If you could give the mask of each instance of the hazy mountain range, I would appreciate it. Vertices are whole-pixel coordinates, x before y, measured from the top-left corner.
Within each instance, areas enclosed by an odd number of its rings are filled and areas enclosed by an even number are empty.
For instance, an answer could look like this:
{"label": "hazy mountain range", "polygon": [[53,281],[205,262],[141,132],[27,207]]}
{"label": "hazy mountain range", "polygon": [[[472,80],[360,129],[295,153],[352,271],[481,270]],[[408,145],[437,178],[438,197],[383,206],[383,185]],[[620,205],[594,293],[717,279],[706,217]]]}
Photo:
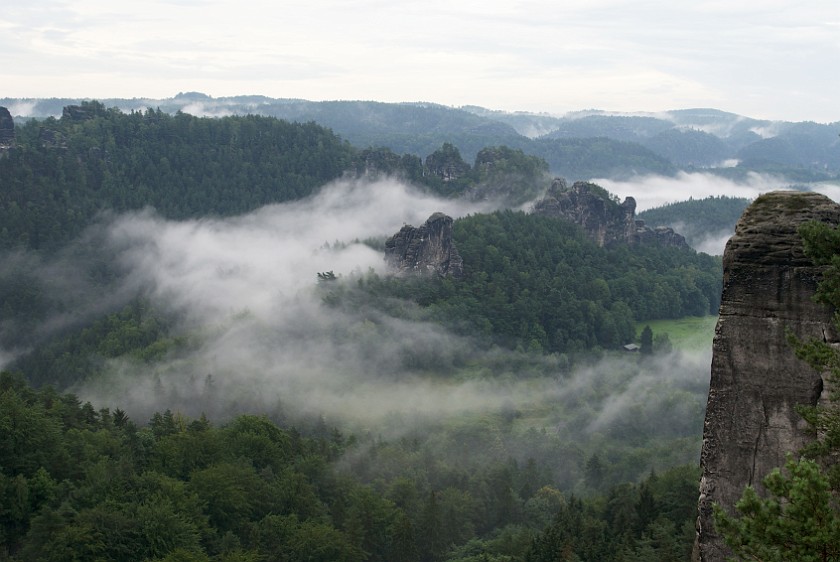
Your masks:
{"label": "hazy mountain range", "polygon": [[[100,102],[125,112],[158,108],[167,113],[183,112],[198,116],[220,117],[230,115],[260,114],[298,122],[313,121],[330,129],[357,147],[387,147],[396,152],[426,156],[446,142],[454,143],[468,161],[483,147],[505,145],[546,159],[552,173],[574,180],[596,177],[622,179],[645,174],[673,175],[680,171],[705,170],[734,179],[745,178],[749,172],[773,173],[795,182],[835,180],[840,173],[840,122],[827,124],[761,120],[713,109],[688,109],[649,113],[619,114],[595,110],[580,111],[560,116],[544,114],[499,112],[475,106],[456,108],[428,103],[385,103],[369,101],[313,101],[255,96],[212,97],[191,91],[168,99],[105,99]],[[58,98],[42,99],[0,98],[0,105],[8,107],[16,121],[60,116],[64,107],[82,100]]]}

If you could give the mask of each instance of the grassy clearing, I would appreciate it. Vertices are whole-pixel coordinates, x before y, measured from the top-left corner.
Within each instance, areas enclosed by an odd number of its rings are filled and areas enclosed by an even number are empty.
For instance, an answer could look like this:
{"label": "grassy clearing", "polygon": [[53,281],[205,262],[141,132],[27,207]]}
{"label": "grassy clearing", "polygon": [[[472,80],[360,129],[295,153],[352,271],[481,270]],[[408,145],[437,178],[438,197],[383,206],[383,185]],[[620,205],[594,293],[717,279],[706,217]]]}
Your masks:
{"label": "grassy clearing", "polygon": [[649,324],[655,339],[658,334],[667,333],[674,348],[686,351],[698,351],[710,348],[714,334],[714,330],[718,316],[709,315],[702,317],[687,317],[675,320],[660,320],[641,322],[636,324],[637,343],[644,327]]}

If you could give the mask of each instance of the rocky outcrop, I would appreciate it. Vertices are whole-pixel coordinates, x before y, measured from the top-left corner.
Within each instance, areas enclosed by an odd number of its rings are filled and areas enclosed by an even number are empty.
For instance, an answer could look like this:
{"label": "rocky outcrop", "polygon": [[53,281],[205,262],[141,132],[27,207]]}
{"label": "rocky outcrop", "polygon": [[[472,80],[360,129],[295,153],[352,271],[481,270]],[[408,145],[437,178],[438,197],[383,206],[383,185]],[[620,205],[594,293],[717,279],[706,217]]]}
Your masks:
{"label": "rocky outcrop", "polygon": [[450,143],[445,143],[442,148],[429,155],[425,160],[425,167],[429,174],[437,177],[445,182],[455,181],[468,174],[471,169],[470,165],[463,160],[458,149]]}
{"label": "rocky outcrop", "polygon": [[640,219],[635,219],[635,231],[627,242],[631,245],[653,245],[669,247],[685,248],[689,247],[686,241],[685,237],[675,231],[671,227],[663,226],[659,226],[652,228],[646,226],[645,221]]}
{"label": "rocky outcrop", "polygon": [[73,121],[83,121],[93,119],[96,115],[96,109],[97,105],[88,104],[86,105],[69,105],[64,107],[62,111],[62,119],[65,119]]}
{"label": "rocky outcrop", "polygon": [[14,121],[8,109],[5,107],[0,106],[0,151],[14,147],[15,143],[15,126]]}
{"label": "rocky outcrop", "polygon": [[387,263],[400,274],[418,273],[457,277],[463,276],[463,261],[456,248],[452,238],[453,219],[442,213],[434,213],[421,227],[405,226],[385,243],[385,258]]}
{"label": "rocky outcrop", "polygon": [[821,272],[804,254],[797,228],[809,219],[840,225],[840,206],[820,194],[796,192],[774,192],[760,196],[744,212],[723,255],[724,279],[721,306],[714,339],[710,386],[703,436],[701,459],[702,472],[694,560],[708,562],[725,561],[728,552],[712,526],[712,505],[716,503],[731,511],[747,485],[760,486],[761,479],[775,467],[783,465],[786,453],[796,451],[813,438],[795,408],[799,404],[816,404],[826,392],[821,375],[796,357],[787,340],[788,331],[804,339],[817,338],[835,342],[831,311],[812,300]]}
{"label": "rocky outcrop", "polygon": [[628,197],[621,203],[600,186],[587,182],[576,182],[570,188],[562,178],[555,178],[545,197],[534,205],[533,213],[537,214],[569,220],[581,226],[590,238],[602,247],[621,243],[631,245],[655,245],[688,248],[685,238],[667,227],[648,228],[643,221],[635,219],[636,202],[632,197]]}

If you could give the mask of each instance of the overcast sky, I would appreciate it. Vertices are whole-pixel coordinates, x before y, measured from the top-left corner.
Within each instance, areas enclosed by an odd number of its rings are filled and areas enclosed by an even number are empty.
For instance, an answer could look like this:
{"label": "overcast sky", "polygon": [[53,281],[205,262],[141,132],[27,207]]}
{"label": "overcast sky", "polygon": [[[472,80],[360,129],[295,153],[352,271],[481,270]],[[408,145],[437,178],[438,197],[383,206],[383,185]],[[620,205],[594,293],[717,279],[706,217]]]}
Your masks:
{"label": "overcast sky", "polygon": [[708,106],[757,118],[840,122],[840,0],[651,0],[304,0],[16,0],[5,3],[0,15],[0,97],[171,97],[181,91],[200,91],[215,97],[245,94],[324,100],[430,101],[453,106],[472,104],[495,109],[560,113],[591,108],[619,111],[652,111]]}

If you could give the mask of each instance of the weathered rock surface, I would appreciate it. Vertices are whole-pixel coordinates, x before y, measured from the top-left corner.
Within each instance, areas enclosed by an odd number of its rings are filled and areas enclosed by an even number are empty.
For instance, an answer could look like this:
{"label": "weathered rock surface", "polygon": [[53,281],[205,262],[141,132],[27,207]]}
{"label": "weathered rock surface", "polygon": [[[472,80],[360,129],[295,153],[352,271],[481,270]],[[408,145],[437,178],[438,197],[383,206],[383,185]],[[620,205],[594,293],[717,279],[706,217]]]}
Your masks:
{"label": "weathered rock surface", "polygon": [[5,107],[0,106],[0,149],[5,149],[12,148],[15,143],[15,126],[14,121],[8,109]]}
{"label": "weathered rock surface", "polygon": [[86,106],[80,105],[68,105],[63,108],[62,113],[62,119],[68,119],[74,121],[83,121],[93,119],[95,116],[95,109],[99,106],[93,105]]}
{"label": "weathered rock surface", "polygon": [[650,244],[688,248],[685,238],[667,227],[658,227],[654,229],[647,227],[643,221],[635,219],[636,202],[632,197],[628,197],[621,203],[611,198],[608,192],[599,186],[586,182],[576,182],[570,188],[562,178],[555,178],[545,197],[534,205],[533,213],[569,220],[583,227],[589,237],[602,247],[620,243],[631,245],[645,245]]}
{"label": "weathered rock surface", "polygon": [[400,274],[416,273],[458,277],[463,276],[463,261],[455,246],[452,237],[453,218],[441,213],[434,213],[421,227],[405,226],[386,242],[385,257],[387,263]]}
{"label": "weathered rock surface", "polygon": [[820,194],[795,192],[772,192],[761,196],[744,212],[723,255],[724,277],[721,307],[713,344],[710,387],[703,436],[701,459],[702,472],[694,560],[708,562],[725,561],[728,551],[712,526],[712,504],[718,504],[731,511],[747,485],[760,486],[761,480],[775,467],[783,465],[786,453],[796,451],[812,439],[795,408],[798,404],[816,404],[824,393],[822,376],[795,356],[786,336],[788,330],[800,338],[818,338],[836,342],[830,310],[812,300],[821,272],[804,254],[797,229],[804,222],[812,220],[840,224],[840,206]]}

